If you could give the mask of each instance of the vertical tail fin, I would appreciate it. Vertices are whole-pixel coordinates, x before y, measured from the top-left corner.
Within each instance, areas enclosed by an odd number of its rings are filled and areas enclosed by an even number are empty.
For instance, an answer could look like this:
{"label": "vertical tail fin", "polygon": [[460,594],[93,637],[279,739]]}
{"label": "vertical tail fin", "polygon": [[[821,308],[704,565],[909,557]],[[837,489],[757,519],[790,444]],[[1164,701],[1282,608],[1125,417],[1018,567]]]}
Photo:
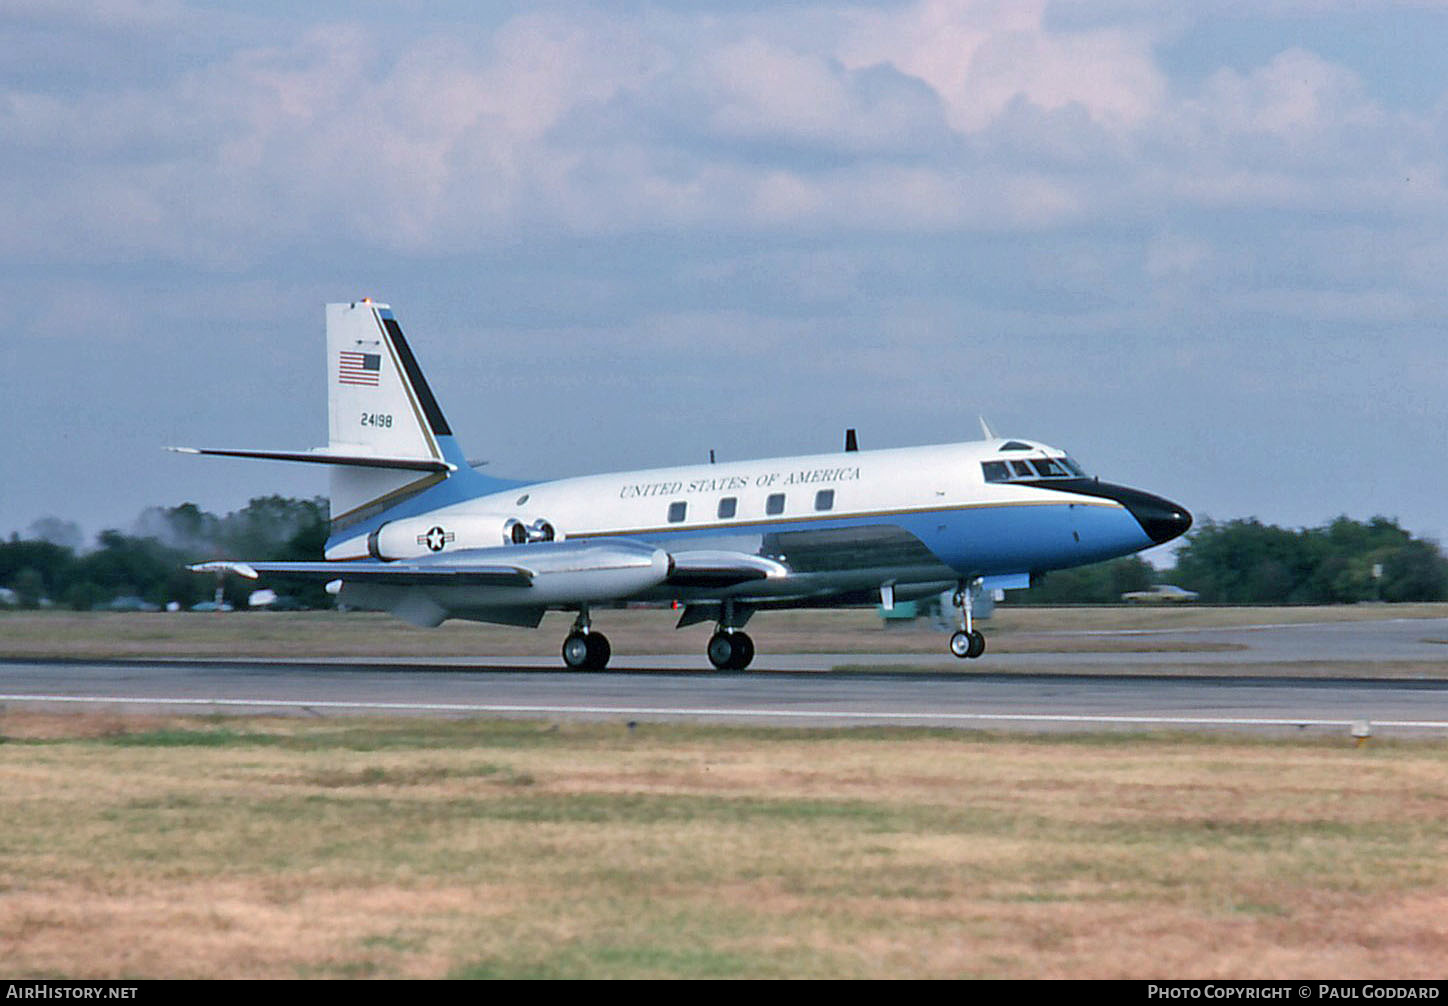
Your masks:
{"label": "vertical tail fin", "polygon": [[[326,306],[329,414],[329,451],[341,454],[431,460],[466,470],[466,463],[452,438],[450,428],[389,306],[365,300]],[[448,475],[434,471],[420,477],[416,471],[355,466],[333,466],[330,487],[333,535],[444,480]]]}
{"label": "vertical tail fin", "polygon": [[524,484],[484,476],[472,469],[458,444],[389,306],[366,300],[326,306],[329,445],[308,451],[174,447],[170,450],[187,453],[322,464],[330,468],[331,533],[327,545],[327,558],[354,558],[368,554],[369,523],[393,507],[424,509]]}

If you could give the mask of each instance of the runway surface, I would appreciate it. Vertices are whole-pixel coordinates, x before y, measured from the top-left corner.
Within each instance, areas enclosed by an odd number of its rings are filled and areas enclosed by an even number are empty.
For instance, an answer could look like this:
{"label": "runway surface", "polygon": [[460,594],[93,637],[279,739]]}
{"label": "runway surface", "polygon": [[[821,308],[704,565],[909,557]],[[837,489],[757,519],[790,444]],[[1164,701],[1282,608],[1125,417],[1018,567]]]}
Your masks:
{"label": "runway surface", "polygon": [[[652,721],[679,720],[809,726],[883,724],[969,728],[1082,729],[1222,728],[1243,730],[1348,732],[1366,726],[1375,734],[1448,734],[1448,681],[1423,678],[1422,667],[1448,664],[1448,619],[1419,619],[1157,633],[1164,643],[1190,638],[1244,648],[1209,652],[995,654],[965,665],[947,656],[850,654],[760,655],[748,673],[709,671],[701,654],[616,658],[607,673],[563,672],[556,657],[413,661],[12,661],[0,663],[0,702],[11,708],[235,713],[469,715]],[[841,665],[880,671],[831,672]],[[1099,633],[1062,633],[1076,641]],[[1406,671],[1391,677],[1394,663]]]}

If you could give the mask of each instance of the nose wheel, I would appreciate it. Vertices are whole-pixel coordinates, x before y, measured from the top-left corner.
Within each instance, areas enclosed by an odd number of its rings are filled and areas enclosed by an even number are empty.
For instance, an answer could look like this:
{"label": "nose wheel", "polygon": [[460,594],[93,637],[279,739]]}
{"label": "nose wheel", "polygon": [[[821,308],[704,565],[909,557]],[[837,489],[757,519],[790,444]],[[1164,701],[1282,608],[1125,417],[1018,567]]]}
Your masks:
{"label": "nose wheel", "polygon": [[961,629],[951,636],[949,645],[950,651],[955,657],[962,659],[975,659],[984,654],[986,646],[984,636],[980,631],[973,628],[973,601],[979,580],[963,584],[955,591],[952,600],[961,613]]}
{"label": "nose wheel", "polygon": [[747,667],[754,657],[755,649],[752,640],[747,634],[741,631],[721,631],[716,632],[710,639],[706,651],[708,658],[715,668],[721,670],[741,670]]}
{"label": "nose wheel", "polygon": [[978,630],[967,631],[957,631],[951,637],[949,645],[951,653],[957,658],[968,659],[974,659],[979,657],[985,652],[985,640],[982,633]]}

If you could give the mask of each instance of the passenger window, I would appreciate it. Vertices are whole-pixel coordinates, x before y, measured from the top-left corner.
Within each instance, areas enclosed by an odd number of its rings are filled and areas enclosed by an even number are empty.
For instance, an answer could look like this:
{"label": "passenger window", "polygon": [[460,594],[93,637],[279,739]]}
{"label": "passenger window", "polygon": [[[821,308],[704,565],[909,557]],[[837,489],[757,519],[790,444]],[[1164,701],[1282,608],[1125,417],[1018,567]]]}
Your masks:
{"label": "passenger window", "polygon": [[1012,468],[1016,477],[1034,477],[1034,473],[1030,466],[1024,461],[1015,460],[1011,462]]}
{"label": "passenger window", "polygon": [[766,503],[766,513],[769,515],[777,515],[783,513],[785,502],[785,494],[781,493],[776,493],[768,496]]}
{"label": "passenger window", "polygon": [[828,511],[833,509],[834,497],[834,490],[831,489],[827,490],[821,490],[816,493],[815,502],[815,511]]}
{"label": "passenger window", "polygon": [[1010,474],[1007,464],[1001,461],[989,461],[981,463],[986,482],[1004,482],[1009,480]]}
{"label": "passenger window", "polygon": [[672,523],[676,523],[684,521],[686,515],[687,503],[684,501],[677,501],[670,504],[668,511],[668,522]]}
{"label": "passenger window", "polygon": [[733,518],[736,514],[737,510],[737,497],[726,497],[721,499],[718,504],[717,516],[721,519]]}

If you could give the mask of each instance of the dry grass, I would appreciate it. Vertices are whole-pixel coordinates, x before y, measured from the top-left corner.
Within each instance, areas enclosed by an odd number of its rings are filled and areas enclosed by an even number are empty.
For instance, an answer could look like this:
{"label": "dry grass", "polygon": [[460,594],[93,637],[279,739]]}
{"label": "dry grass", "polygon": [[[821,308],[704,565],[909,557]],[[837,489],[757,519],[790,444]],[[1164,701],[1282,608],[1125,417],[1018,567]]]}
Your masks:
{"label": "dry grass", "polygon": [[[573,616],[551,613],[538,631],[453,621],[434,629],[418,629],[387,615],[360,612],[248,613],[211,614],[26,612],[0,612],[0,658],[217,657],[444,657],[553,655]],[[1042,609],[1000,608],[983,627],[990,637],[990,652],[1210,652],[1227,648],[1207,638],[1168,642],[1150,635],[1062,635],[1110,630],[1158,630],[1296,622],[1448,617],[1448,603],[1277,608],[1137,607]],[[872,610],[762,612],[748,626],[762,653],[943,653],[943,636],[922,620],[909,626],[886,628]],[[701,653],[711,627],[704,624],[675,632],[676,612],[629,609],[597,611],[594,623],[611,638],[616,653]]]}
{"label": "dry grass", "polygon": [[1448,752],[1438,743],[1369,744],[1190,737],[1021,737],[934,731],[784,731],[513,722],[119,718],[8,713],[0,719],[0,963],[9,976],[260,977],[472,976],[1143,977],[1439,977],[1448,936]]}

